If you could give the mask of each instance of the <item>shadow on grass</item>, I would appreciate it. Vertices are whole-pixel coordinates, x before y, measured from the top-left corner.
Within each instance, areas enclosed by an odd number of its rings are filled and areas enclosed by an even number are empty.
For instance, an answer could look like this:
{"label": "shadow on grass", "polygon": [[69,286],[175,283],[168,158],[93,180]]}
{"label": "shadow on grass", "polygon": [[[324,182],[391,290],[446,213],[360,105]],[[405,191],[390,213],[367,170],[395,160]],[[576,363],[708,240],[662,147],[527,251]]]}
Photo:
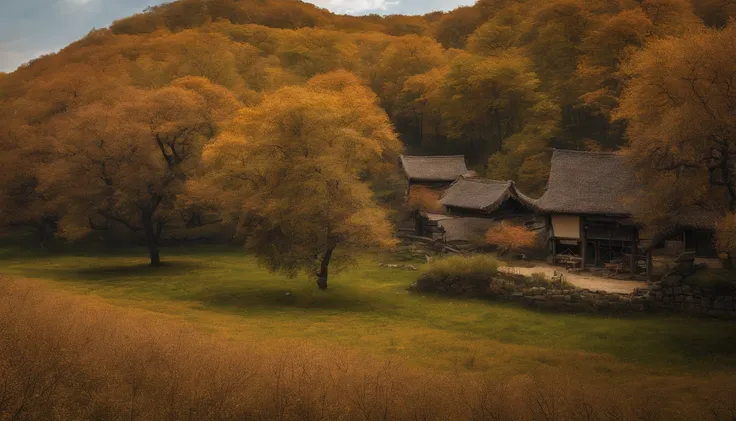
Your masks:
{"label": "shadow on grass", "polygon": [[191,274],[192,270],[203,269],[207,266],[194,262],[170,260],[165,262],[160,266],[152,266],[146,263],[139,264],[106,265],[83,268],[68,269],[69,275],[74,275],[79,281],[111,281],[122,280],[133,277],[155,277],[151,281],[160,276],[177,276],[187,274]]}
{"label": "shadow on grass", "polygon": [[658,336],[662,342],[663,347],[675,351],[688,360],[695,362],[706,362],[710,360],[723,360],[719,363],[727,362],[731,366],[736,366],[736,325],[733,321],[700,319],[696,323],[692,318],[690,322],[681,323],[687,327],[669,329],[665,332],[660,332]]}
{"label": "shadow on grass", "polygon": [[211,308],[219,308],[225,310],[262,310],[266,312],[276,310],[292,309],[309,310],[333,310],[341,312],[361,312],[372,311],[376,309],[376,302],[369,302],[352,295],[333,291],[317,291],[315,285],[315,292],[305,290],[295,291],[287,288],[251,289],[222,288],[203,290],[186,297],[186,299],[197,301]]}
{"label": "shadow on grass", "polygon": [[53,279],[64,282],[102,284],[124,283],[133,280],[149,282],[155,282],[163,278],[170,278],[178,276],[189,275],[195,270],[206,268],[206,265],[194,262],[171,260],[158,267],[153,267],[146,263],[139,263],[83,266],[71,265],[63,267],[47,267],[41,266],[24,269],[23,275],[27,277]]}

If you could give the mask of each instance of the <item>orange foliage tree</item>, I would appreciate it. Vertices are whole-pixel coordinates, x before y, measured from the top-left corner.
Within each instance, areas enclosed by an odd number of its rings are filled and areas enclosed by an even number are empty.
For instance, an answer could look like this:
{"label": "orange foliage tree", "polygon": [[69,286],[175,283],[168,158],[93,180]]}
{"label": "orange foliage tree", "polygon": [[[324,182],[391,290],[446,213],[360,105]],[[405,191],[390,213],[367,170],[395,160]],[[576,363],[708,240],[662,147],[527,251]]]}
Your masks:
{"label": "orange foliage tree", "polygon": [[499,247],[499,253],[503,254],[509,251],[524,248],[529,248],[535,245],[537,237],[536,233],[528,230],[519,224],[515,224],[505,221],[496,224],[487,231],[485,238],[488,243]]}
{"label": "orange foliage tree", "polygon": [[438,212],[443,210],[444,208],[440,203],[440,193],[424,186],[412,186],[409,192],[409,196],[407,202],[407,208],[411,211],[420,210]]}

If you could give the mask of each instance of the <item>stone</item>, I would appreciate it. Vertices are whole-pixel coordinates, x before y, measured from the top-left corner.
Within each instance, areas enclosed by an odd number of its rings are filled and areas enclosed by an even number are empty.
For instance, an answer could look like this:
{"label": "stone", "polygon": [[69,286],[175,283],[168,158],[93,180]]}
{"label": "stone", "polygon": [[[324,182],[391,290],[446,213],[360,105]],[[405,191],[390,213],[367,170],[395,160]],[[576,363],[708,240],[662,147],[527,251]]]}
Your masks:
{"label": "stone", "polygon": [[664,277],[663,277],[661,281],[662,281],[663,285],[666,284],[673,285],[678,284],[682,282],[684,278],[680,275],[669,275]]}
{"label": "stone", "polygon": [[524,296],[524,294],[522,292],[518,291],[512,293],[512,297],[519,298],[523,298]]}
{"label": "stone", "polygon": [[565,300],[565,296],[563,295],[551,295],[548,297],[552,300],[557,301],[563,301]]}
{"label": "stone", "polygon": [[704,297],[701,300],[701,305],[704,307],[709,307],[712,305],[712,301],[708,298]]}
{"label": "stone", "polygon": [[709,311],[708,310],[708,315],[715,317],[718,317],[723,316],[727,313],[722,310],[713,309]]}
{"label": "stone", "polygon": [[619,299],[621,298],[617,295],[609,295],[606,297],[609,301],[614,302],[621,300]]}
{"label": "stone", "polygon": [[717,310],[724,310],[725,308],[725,304],[724,302],[716,301],[717,302],[713,303],[713,308]]}
{"label": "stone", "polygon": [[674,289],[672,288],[667,288],[663,290],[666,295],[673,295],[674,293]]}
{"label": "stone", "polygon": [[680,287],[677,287],[673,288],[674,295],[675,294],[681,294],[682,292],[682,288]]}
{"label": "stone", "polygon": [[675,298],[675,302],[683,302],[684,300],[682,295],[676,295]]}
{"label": "stone", "polygon": [[547,297],[543,295],[536,295],[530,298],[535,301],[546,301],[547,299]]}
{"label": "stone", "polygon": [[664,296],[666,297],[663,297],[663,302],[668,303],[670,303],[672,301],[672,297],[668,296]]}

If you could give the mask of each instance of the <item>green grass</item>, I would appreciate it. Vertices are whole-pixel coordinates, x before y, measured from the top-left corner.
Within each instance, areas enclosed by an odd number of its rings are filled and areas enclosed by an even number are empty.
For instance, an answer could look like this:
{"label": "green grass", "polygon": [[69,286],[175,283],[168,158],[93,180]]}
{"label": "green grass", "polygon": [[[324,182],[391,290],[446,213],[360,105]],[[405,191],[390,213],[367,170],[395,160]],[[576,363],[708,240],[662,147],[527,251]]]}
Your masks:
{"label": "green grass", "polygon": [[505,370],[516,373],[552,366],[623,377],[643,374],[678,374],[704,369],[736,369],[736,324],[722,321],[663,315],[600,316],[545,313],[511,305],[474,300],[452,299],[410,293],[405,290],[418,276],[417,272],[379,267],[378,261],[390,262],[390,256],[371,254],[360,255],[357,265],[332,277],[328,291],[319,291],[314,281],[304,276],[292,280],[270,273],[237,248],[217,247],[190,247],[163,249],[164,267],[149,268],[143,250],[105,250],[68,252],[64,254],[0,249],[0,274],[52,280],[52,285],[80,293],[100,296],[117,305],[154,311],[200,324],[206,329],[221,331],[236,339],[253,340],[287,338],[302,338],[317,343],[357,349],[372,355],[397,355],[421,365],[445,369],[460,366],[470,370]]}

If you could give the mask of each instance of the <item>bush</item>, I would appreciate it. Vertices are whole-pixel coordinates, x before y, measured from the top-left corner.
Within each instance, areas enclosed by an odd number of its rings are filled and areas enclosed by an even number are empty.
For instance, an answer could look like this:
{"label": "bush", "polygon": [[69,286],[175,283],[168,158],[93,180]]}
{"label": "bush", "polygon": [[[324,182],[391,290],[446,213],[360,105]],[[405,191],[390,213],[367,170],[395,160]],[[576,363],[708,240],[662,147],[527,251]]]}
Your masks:
{"label": "bush", "polygon": [[521,248],[531,248],[536,245],[537,237],[537,233],[526,229],[522,225],[510,223],[506,221],[502,221],[491,228],[487,231],[485,238],[488,243],[499,247],[499,253],[504,253],[513,250],[517,250]]}
{"label": "bush", "polygon": [[433,261],[429,264],[425,272],[421,274],[413,289],[422,292],[436,292],[453,295],[481,295],[487,290],[493,278],[498,272],[498,262],[491,256],[477,254],[479,255],[463,256],[457,255]]}
{"label": "bush", "polygon": [[731,295],[736,294],[736,272],[725,269],[707,269],[709,270],[700,271],[690,278],[696,286],[697,286],[716,295]]}

